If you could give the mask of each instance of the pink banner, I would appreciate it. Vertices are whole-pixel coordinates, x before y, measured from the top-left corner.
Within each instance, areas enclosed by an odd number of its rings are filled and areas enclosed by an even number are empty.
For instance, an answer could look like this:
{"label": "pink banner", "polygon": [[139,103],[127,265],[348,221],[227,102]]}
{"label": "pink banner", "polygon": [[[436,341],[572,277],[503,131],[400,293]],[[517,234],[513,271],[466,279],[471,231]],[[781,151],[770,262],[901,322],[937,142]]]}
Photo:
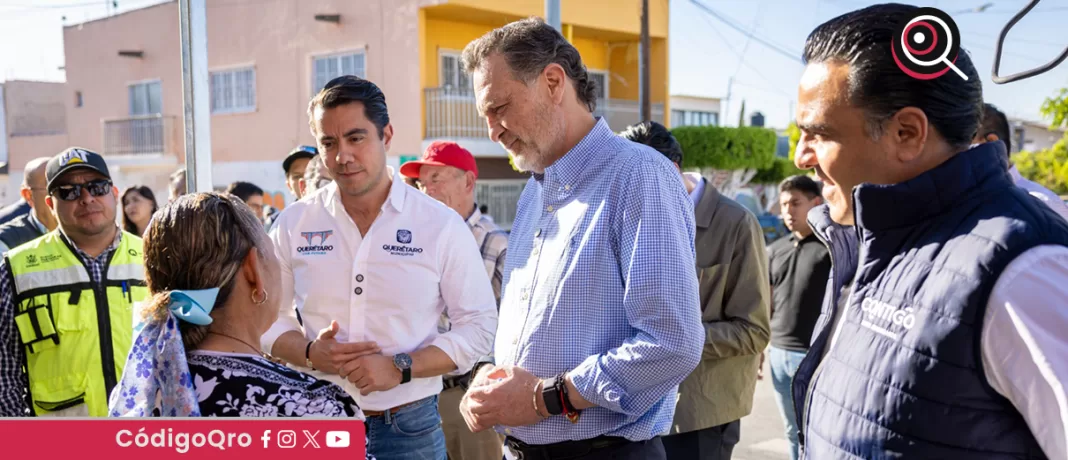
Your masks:
{"label": "pink banner", "polygon": [[5,440],[5,458],[103,458],[111,460],[150,458],[156,460],[185,458],[220,459],[292,460],[320,453],[334,458],[361,459],[365,457],[365,427],[361,421],[345,419],[169,419],[165,418],[143,419],[68,419],[44,418],[0,419],[0,440]]}

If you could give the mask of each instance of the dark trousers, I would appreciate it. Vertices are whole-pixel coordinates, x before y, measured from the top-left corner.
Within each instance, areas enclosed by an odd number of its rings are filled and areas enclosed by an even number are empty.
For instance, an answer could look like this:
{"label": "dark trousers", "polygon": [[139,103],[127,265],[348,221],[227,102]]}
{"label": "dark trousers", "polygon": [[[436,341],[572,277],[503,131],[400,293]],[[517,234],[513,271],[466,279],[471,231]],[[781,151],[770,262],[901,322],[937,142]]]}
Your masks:
{"label": "dark trousers", "polygon": [[734,446],[740,441],[740,419],[723,425],[664,437],[663,442],[667,460],[730,460]]}
{"label": "dark trousers", "polygon": [[[645,441],[636,441],[625,442],[607,447],[591,449],[580,444],[569,445],[564,449],[556,448],[551,451],[540,451],[536,449],[523,453],[518,456],[510,452],[511,458],[527,460],[666,460],[665,450],[660,437]],[[572,444],[570,443],[560,443],[559,447],[565,447],[561,444]]]}

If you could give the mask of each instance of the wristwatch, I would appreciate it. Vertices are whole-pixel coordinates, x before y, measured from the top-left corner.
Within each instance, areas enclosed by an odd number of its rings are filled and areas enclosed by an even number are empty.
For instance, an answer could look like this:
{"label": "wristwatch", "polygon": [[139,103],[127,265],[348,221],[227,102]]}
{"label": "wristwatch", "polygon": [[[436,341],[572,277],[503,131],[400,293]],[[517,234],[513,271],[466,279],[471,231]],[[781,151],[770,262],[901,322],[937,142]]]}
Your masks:
{"label": "wristwatch", "polygon": [[541,389],[544,407],[550,416],[560,415],[565,411],[561,397],[561,389],[556,385],[555,378],[543,379],[542,391]]}
{"label": "wristwatch", "polygon": [[407,383],[411,381],[411,371],[412,359],[410,355],[406,353],[400,353],[393,356],[393,364],[401,371],[402,375],[401,384]]}

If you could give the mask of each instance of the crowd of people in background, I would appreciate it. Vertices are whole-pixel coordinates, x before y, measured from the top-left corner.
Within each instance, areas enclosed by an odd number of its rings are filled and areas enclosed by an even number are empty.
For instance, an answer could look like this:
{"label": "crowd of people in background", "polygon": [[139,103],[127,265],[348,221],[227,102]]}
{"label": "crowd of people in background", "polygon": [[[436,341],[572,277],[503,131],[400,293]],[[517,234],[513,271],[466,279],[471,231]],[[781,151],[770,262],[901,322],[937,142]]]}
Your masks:
{"label": "crowd of people in background", "polygon": [[1003,113],[983,102],[980,79],[965,52],[954,63],[972,79],[918,80],[897,71],[888,47],[894,18],[917,11],[908,5],[877,5],[830,20],[813,31],[805,46],[806,69],[799,87],[797,166],[814,171],[779,183],[778,205],[790,234],[766,246],[757,218],[698,174],[684,171],[685,153],[667,127],[649,120],[615,134],[595,113],[596,89],[577,50],[555,29],[536,18],[509,23],[468,44],[461,57],[492,140],[507,148],[517,168],[530,174],[510,230],[501,229],[474,198],[480,170],[472,153],[456,142],[431,142],[419,160],[387,166],[393,128],[384,92],[372,81],[348,75],[331,80],[309,102],[308,115],[316,146],[298,146],[280,161],[293,202],[280,211],[267,204],[261,187],[236,181],[221,192],[187,193],[184,169],[171,175],[168,203],[159,204],[150,187],[131,185],[120,196],[103,156],[79,147],[28,163],[18,202],[0,212],[0,415],[132,416],[355,417],[367,423],[368,459],[730,459],[741,435],[741,419],[750,414],[765,355],[793,458],[1068,458],[1065,332],[1068,328],[1068,207],[1019,175],[1005,154],[1011,136]]}

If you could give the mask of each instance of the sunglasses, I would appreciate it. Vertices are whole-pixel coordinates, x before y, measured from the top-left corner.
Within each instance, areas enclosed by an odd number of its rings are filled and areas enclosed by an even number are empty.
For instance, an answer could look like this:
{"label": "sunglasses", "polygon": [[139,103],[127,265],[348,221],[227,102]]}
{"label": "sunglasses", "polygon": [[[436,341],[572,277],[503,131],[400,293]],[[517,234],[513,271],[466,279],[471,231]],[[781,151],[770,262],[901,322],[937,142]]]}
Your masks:
{"label": "sunglasses", "polygon": [[50,191],[50,195],[58,198],[64,201],[74,201],[80,198],[83,187],[94,197],[100,197],[111,193],[113,185],[110,180],[103,179],[99,179],[80,184],[66,184],[57,186]]}

